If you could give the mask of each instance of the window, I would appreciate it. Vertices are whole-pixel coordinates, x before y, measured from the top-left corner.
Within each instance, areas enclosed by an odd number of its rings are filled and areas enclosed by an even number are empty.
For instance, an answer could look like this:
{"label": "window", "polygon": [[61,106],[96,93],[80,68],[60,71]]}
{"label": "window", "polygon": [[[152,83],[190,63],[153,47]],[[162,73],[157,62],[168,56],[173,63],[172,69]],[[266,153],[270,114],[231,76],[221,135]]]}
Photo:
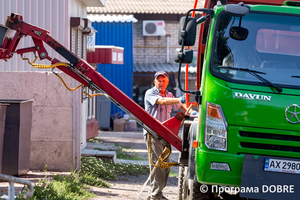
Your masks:
{"label": "window", "polygon": [[[296,88],[300,87],[300,78],[294,76],[300,76],[300,38],[299,15],[291,15],[287,16],[281,15],[272,15],[269,13],[259,13],[251,12],[246,16],[241,18],[237,17],[232,17],[224,12],[219,15],[214,37],[212,57],[210,61],[210,67],[212,74],[227,81],[254,84],[265,84],[247,72],[238,70],[230,69],[231,68],[246,68],[264,73],[259,75],[268,80],[283,87],[291,87]],[[236,40],[230,36],[230,31],[233,31],[232,27],[241,27],[248,30],[248,34],[245,40]]]}

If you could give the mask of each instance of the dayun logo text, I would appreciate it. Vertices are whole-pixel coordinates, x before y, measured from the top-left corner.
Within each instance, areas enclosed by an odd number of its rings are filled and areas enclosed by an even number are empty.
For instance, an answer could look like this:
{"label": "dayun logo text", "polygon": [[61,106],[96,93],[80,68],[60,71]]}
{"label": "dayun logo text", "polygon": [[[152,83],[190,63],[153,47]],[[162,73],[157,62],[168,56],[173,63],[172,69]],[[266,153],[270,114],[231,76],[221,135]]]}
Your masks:
{"label": "dayun logo text", "polygon": [[238,98],[252,100],[265,101],[269,101],[271,100],[271,96],[261,95],[257,94],[243,93],[245,94],[238,92],[234,92],[234,98]]}

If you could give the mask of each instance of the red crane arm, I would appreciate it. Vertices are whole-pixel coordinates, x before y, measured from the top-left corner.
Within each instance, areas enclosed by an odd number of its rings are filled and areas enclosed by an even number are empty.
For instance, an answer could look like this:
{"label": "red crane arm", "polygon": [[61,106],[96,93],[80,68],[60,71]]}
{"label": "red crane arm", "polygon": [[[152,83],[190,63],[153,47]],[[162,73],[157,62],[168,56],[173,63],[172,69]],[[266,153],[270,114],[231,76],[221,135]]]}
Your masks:
{"label": "red crane arm", "polygon": [[[40,60],[47,59],[53,64],[61,62],[54,58],[50,58],[44,46],[44,42],[70,62],[67,67],[63,65],[56,68],[58,68],[90,89],[99,91],[103,93],[118,106],[135,118],[146,130],[155,136],[160,136],[180,151],[182,150],[182,141],[177,135],[181,124],[185,117],[183,113],[179,112],[174,118],[174,120],[168,121],[165,123],[161,123],[148,113],[141,107],[99,73],[90,65],[85,61],[70,51],[51,36],[48,31],[24,22],[22,16],[17,14],[11,14],[6,21],[5,26],[0,27],[0,34],[4,35],[2,42],[0,53],[0,59],[4,59],[4,60],[12,58],[15,53],[20,54],[30,52],[34,52],[38,54]],[[32,37],[34,43],[34,47],[30,47],[17,50],[18,43],[23,36],[28,36]],[[9,29],[15,30],[15,34],[11,39],[9,36]]]}

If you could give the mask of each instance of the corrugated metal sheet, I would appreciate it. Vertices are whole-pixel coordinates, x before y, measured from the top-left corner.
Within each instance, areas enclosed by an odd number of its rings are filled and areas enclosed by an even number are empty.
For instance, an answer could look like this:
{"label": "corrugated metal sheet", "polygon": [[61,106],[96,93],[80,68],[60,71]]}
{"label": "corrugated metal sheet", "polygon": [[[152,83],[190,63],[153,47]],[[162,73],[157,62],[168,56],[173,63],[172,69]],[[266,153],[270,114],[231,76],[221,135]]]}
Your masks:
{"label": "corrugated metal sheet", "polygon": [[[61,43],[65,46],[69,48],[69,27],[68,4],[69,0],[54,0],[50,1],[46,0],[0,0],[0,24],[4,24],[7,16],[10,16],[11,13],[17,13],[22,15],[25,22],[35,25],[50,31],[50,34]],[[36,69],[31,66],[26,62],[21,59],[20,56],[14,55],[13,59],[11,59],[6,62],[1,60],[0,63],[0,72],[7,71],[44,71],[44,69]],[[27,37],[23,38],[19,44],[18,48],[21,48],[33,46],[31,38]],[[61,60],[61,61],[65,61],[60,55],[46,45],[45,46],[48,52],[51,57],[55,57]],[[34,58],[33,53],[24,55],[32,61]],[[40,61],[38,63],[42,64],[46,62]]]}
{"label": "corrugated metal sheet", "polygon": [[[133,97],[133,36],[133,25],[131,22],[119,23],[121,22],[111,23],[105,23],[93,22],[92,25],[94,29],[98,31],[96,34],[96,45],[112,45],[124,48],[124,64],[120,65],[115,64],[98,64],[97,69],[101,74],[115,85],[128,96],[131,98]],[[117,106],[113,104],[111,110],[111,114],[121,111]]]}
{"label": "corrugated metal sheet", "polygon": [[[134,63],[134,72],[153,72],[153,73],[158,71],[173,72],[178,72],[179,64],[177,63]],[[196,73],[196,66],[193,66],[189,65],[188,69],[189,73]],[[185,64],[182,64],[181,72],[185,73]]]}
{"label": "corrugated metal sheet", "polygon": [[178,72],[178,70],[179,64],[177,63],[170,64],[166,63],[135,63],[134,66],[134,72],[155,72],[159,71],[172,72]]}

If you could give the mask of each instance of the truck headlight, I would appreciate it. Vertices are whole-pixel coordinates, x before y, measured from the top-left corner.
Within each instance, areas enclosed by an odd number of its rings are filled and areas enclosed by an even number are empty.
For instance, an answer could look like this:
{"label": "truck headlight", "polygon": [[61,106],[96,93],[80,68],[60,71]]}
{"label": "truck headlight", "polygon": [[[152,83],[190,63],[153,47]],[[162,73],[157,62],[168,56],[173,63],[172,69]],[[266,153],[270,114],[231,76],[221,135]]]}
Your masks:
{"label": "truck headlight", "polygon": [[227,123],[224,114],[220,105],[215,104],[208,102],[207,103],[206,108],[205,129],[205,144],[207,148],[212,149],[224,151],[227,151]]}

